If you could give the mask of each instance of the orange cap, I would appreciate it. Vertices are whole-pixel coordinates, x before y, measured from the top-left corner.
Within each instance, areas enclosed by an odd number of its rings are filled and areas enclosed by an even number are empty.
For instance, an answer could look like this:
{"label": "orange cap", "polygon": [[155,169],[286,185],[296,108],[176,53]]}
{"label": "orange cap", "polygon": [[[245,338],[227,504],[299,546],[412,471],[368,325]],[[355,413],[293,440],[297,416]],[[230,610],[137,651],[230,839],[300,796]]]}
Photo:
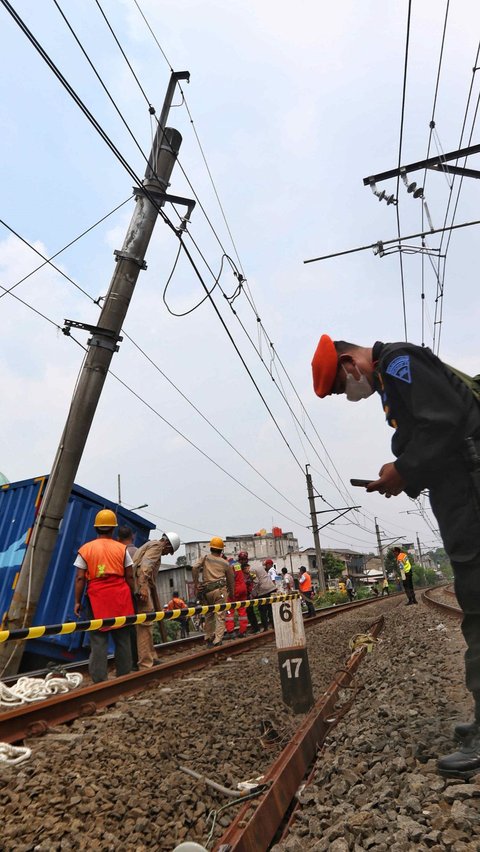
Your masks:
{"label": "orange cap", "polygon": [[316,395],[322,398],[332,393],[338,366],[338,355],[332,340],[326,333],[321,337],[314,355],[312,362],[313,384]]}

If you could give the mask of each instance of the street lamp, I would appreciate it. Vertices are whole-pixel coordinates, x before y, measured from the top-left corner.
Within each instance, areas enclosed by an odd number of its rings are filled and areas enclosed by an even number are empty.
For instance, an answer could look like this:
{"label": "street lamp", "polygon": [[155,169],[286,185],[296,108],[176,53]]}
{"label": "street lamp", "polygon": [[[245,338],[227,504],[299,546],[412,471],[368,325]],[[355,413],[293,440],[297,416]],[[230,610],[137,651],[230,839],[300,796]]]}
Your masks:
{"label": "street lamp", "polygon": [[148,507],[149,504],[142,504],[138,506],[131,509],[131,511],[134,511]]}

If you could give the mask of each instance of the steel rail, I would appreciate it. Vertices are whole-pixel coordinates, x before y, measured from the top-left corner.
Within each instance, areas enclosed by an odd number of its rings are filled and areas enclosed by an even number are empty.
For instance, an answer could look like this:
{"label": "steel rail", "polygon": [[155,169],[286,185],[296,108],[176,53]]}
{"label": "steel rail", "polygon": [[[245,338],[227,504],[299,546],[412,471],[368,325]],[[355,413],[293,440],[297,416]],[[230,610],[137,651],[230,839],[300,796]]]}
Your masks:
{"label": "steel rail", "polygon": [[[274,630],[270,629],[261,633],[250,635],[240,640],[227,641],[219,647],[202,650],[197,653],[180,656],[147,670],[138,671],[97,684],[91,684],[71,692],[0,713],[0,742],[14,743],[29,737],[47,733],[52,727],[86,715],[94,715],[99,708],[115,704],[118,700],[137,693],[158,683],[201,669],[218,662],[224,657],[236,655],[270,641],[274,638]],[[320,622],[337,616],[344,612],[378,602],[379,598],[374,598],[346,604],[319,611],[316,616],[306,619],[305,625],[309,630]],[[200,642],[204,642],[203,637],[198,637]]]}
{"label": "steel rail", "polygon": [[[293,738],[271,766],[262,780],[262,784],[269,784],[268,788],[254,804],[245,804],[215,847],[215,852],[265,852],[269,848],[291,805],[299,786],[317,757],[318,749],[323,744],[327,734],[337,722],[335,707],[341,690],[350,687],[354,674],[367,651],[364,645],[351,655],[345,666],[305,718]],[[375,639],[383,628],[384,620],[383,616],[370,627],[370,632]]]}
{"label": "steel rail", "polygon": [[431,589],[428,589],[422,592],[422,599],[424,603],[433,608],[442,612],[447,615],[450,615],[459,619],[463,619],[463,613],[459,606],[447,604],[436,599],[434,595],[435,588]]}
{"label": "steel rail", "polygon": [[[185,638],[155,644],[155,649],[160,656],[171,656],[181,651],[194,648],[204,642],[204,634],[196,631],[191,635]],[[370,598],[362,601],[346,602],[316,610],[316,614],[327,619],[329,611],[334,615],[338,610],[359,607],[368,603],[373,603],[378,598]],[[44,677],[52,672],[52,666],[30,671],[23,671],[18,674],[0,678],[0,683],[11,684],[15,683],[20,676],[37,677]],[[88,667],[88,658],[73,662],[59,659],[55,661],[55,669],[59,668],[68,671],[78,671]],[[114,654],[109,654],[109,664],[113,664]],[[229,636],[225,634],[224,641],[228,641]],[[395,592],[388,597],[395,597]],[[309,620],[306,621],[308,627]]]}

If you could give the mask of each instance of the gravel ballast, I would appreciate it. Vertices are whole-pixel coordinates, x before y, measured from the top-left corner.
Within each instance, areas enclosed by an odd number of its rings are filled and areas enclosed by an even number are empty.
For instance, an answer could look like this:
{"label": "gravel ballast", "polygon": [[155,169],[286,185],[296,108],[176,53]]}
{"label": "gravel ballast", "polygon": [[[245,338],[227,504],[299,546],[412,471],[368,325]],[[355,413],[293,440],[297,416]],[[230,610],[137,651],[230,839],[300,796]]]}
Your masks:
{"label": "gravel ballast", "polygon": [[358,694],[354,706],[332,731],[317,762],[312,780],[298,795],[302,805],[287,839],[272,847],[277,852],[308,850],[315,852],[347,852],[361,850],[376,852],[407,852],[411,850],[451,850],[457,852],[480,851],[480,774],[467,783],[460,780],[441,778],[436,771],[436,757],[456,750],[452,732],[456,722],[472,720],[472,700],[464,685],[463,663],[464,645],[459,621],[420,606],[400,607],[386,614],[386,624],[379,643],[362,664],[357,678],[365,686]]}
{"label": "gravel ballast", "polygon": [[[55,852],[59,850],[115,850],[119,852],[170,851],[185,838],[204,844],[211,830],[211,814],[232,800],[179,771],[184,765],[229,788],[265,772],[303,719],[292,715],[282,703],[274,642],[236,657],[225,657],[210,669],[157,685],[96,715],[55,729],[54,733],[27,741],[33,752],[28,764],[3,768],[0,784],[0,849],[4,852]],[[380,640],[359,668],[355,705],[331,733],[310,784],[300,793],[302,807],[287,839],[273,847],[277,850],[388,850],[395,852],[418,849],[480,850],[480,784],[444,780],[435,773],[436,755],[453,750],[451,731],[455,721],[470,719],[471,703],[463,684],[463,643],[458,622],[443,619],[422,605],[406,608],[401,595],[327,621],[306,632],[315,698],[319,697],[349,656],[348,639],[366,630],[381,612],[387,620]],[[239,809],[236,804],[219,813],[213,837],[217,841]],[[269,719],[280,738],[273,744],[261,742],[260,722]]]}

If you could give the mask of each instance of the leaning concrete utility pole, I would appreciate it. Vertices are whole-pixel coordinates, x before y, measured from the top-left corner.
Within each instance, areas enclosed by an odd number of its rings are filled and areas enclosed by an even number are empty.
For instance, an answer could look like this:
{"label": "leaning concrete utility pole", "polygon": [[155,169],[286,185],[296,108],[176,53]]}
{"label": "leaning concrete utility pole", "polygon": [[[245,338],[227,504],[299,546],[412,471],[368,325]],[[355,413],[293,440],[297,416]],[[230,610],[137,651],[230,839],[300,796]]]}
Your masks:
{"label": "leaning concrete utility pole", "polygon": [[380,531],[376,517],[375,520],[375,526],[379,555],[381,563],[382,570],[384,578],[387,578],[387,574],[385,566],[385,561],[384,556],[383,547],[380,535]]}
{"label": "leaning concrete utility pole", "polygon": [[312,479],[312,478],[308,471],[309,466],[307,463],[306,468],[306,480],[312,526],[312,530],[314,541],[316,556],[316,565],[320,592],[325,592],[326,587],[320,541],[319,532]]}
{"label": "leaning concrete utility pole", "polygon": [[[26,551],[12,601],[4,623],[5,628],[12,630],[31,625],[57,539],[58,533],[113,355],[119,349],[120,333],[140,271],[146,268],[144,257],[161,207],[167,199],[166,192],[182,139],[178,130],[164,127],[177,79],[188,79],[188,72],[180,72],[172,75],[142,186],[135,188],[136,205],[121,251],[115,251],[116,266],[97,326],[91,326],[66,320],[67,334],[72,327],[90,330],[92,335],[88,342],[88,351],[77,384],[53,466]],[[0,650],[0,675],[16,674],[24,648],[20,642],[12,649],[5,644]],[[175,197],[176,202],[188,204],[190,213],[193,203]]]}

